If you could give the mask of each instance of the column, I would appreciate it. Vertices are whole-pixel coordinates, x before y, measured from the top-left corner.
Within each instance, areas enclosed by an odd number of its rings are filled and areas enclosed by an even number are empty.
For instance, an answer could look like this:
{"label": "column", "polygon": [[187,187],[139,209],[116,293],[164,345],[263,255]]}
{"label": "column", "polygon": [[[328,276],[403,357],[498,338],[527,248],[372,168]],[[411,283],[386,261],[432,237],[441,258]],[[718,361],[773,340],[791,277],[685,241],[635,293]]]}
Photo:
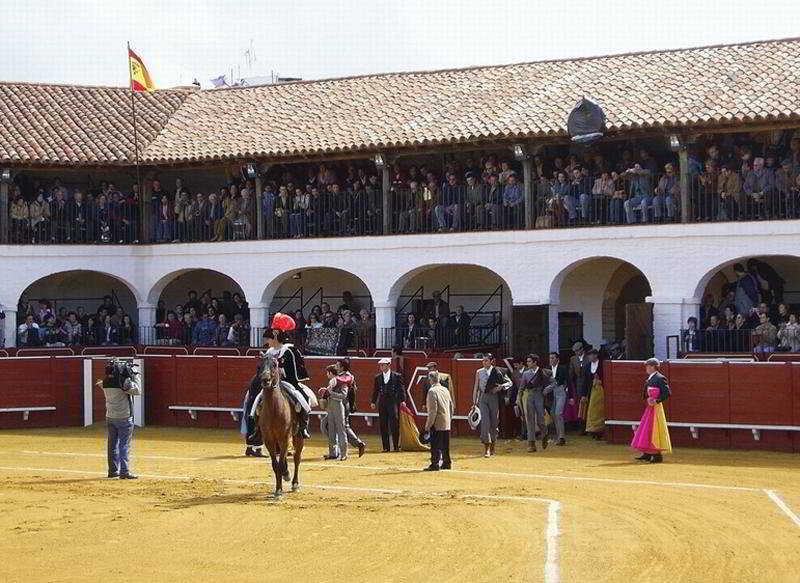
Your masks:
{"label": "column", "polygon": [[154,325],[156,324],[156,306],[149,304],[138,304],[139,343],[143,345],[150,345],[155,344],[156,338]]}
{"label": "column", "polygon": [[250,305],[249,311],[250,313],[250,328],[251,332],[250,345],[253,347],[258,347],[262,345],[262,336],[269,323],[268,320],[269,315],[267,306],[263,304]]}
{"label": "column", "polygon": [[560,305],[551,303],[548,307],[548,344],[550,352],[559,352],[559,318],[558,316]]}
{"label": "column", "polygon": [[[682,319],[684,307],[682,299],[678,298],[670,298],[648,297],[646,301],[653,304],[653,332],[654,356],[660,359],[667,359],[667,337],[672,336],[679,335],[682,324]],[[673,358],[677,357],[673,340],[670,357]]]}
{"label": "column", "polygon": [[0,321],[0,326],[4,326],[3,336],[5,349],[6,348],[16,347],[16,334],[17,310],[13,309],[4,309],[5,319]]}
{"label": "column", "polygon": [[383,194],[382,198],[383,234],[387,235],[391,233],[391,194],[390,190],[391,184],[391,180],[390,169],[388,164],[388,160],[385,160],[384,166],[382,168],[382,188]]}
{"label": "column", "polygon": [[381,349],[390,349],[394,346],[396,330],[394,330],[396,325],[395,316],[396,307],[392,304],[376,304],[374,306],[375,313],[376,343],[376,348]]}
{"label": "column", "polygon": [[688,150],[685,145],[678,151],[679,163],[680,193],[681,199],[681,223],[687,223],[692,222],[692,213],[690,193],[689,163],[688,154]]}
{"label": "column", "polygon": [[0,177],[0,244],[7,244],[9,240],[9,184]]}
{"label": "column", "polygon": [[257,230],[256,231],[257,239],[261,241],[264,237],[264,219],[263,215],[262,186],[261,174],[257,172],[255,180],[255,195],[253,198],[256,206],[255,213]]}
{"label": "column", "polygon": [[525,229],[533,229],[535,225],[534,187],[533,182],[533,161],[530,156],[522,161],[523,173],[524,204],[525,220]]}

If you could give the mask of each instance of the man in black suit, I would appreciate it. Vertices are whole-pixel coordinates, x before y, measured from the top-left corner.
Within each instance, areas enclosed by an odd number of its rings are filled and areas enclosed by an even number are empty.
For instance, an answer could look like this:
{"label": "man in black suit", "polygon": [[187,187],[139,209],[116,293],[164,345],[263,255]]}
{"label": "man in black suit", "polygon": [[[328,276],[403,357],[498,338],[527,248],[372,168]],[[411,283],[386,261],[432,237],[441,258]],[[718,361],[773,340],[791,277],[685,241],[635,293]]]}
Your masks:
{"label": "man in black suit", "polygon": [[399,451],[399,405],[405,401],[405,389],[401,375],[391,370],[391,359],[385,357],[378,362],[382,372],[375,377],[375,383],[371,401],[371,408],[378,411],[380,429],[383,448],[383,452],[390,452],[390,434],[394,451]]}
{"label": "man in black suit", "polygon": [[447,302],[441,298],[441,292],[437,290],[432,293],[432,298],[430,311],[428,315],[430,319],[433,318],[445,325],[446,325],[450,314],[449,306]]}
{"label": "man in black suit", "polygon": [[453,337],[454,345],[460,347],[464,347],[469,345],[469,337],[470,317],[464,310],[462,305],[457,306],[455,314],[450,318],[449,323],[453,331]]}

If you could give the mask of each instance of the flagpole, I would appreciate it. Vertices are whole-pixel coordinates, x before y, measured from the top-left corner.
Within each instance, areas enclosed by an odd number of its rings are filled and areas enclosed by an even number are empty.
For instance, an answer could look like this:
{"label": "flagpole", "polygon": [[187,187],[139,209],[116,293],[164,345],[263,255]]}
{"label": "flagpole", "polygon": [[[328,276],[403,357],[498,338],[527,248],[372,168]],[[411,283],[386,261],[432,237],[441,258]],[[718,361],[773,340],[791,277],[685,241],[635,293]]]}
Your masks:
{"label": "flagpole", "polygon": [[142,230],[140,237],[143,242],[150,242],[146,237],[147,230],[145,225],[147,216],[143,191],[141,182],[139,153],[138,142],[138,133],[136,119],[136,110],[131,67],[130,52],[130,43],[128,40],[127,47],[127,58],[129,74],[129,86],[131,105],[132,122],[134,142],[134,147],[136,174],[136,181],[139,199],[140,215],[140,227]]}

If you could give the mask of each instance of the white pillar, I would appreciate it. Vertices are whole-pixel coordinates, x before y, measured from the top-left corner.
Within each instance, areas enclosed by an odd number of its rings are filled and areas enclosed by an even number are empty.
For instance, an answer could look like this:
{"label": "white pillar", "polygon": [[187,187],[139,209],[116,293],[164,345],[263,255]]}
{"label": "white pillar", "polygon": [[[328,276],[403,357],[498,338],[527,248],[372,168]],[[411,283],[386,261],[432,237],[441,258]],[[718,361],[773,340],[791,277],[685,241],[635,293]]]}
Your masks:
{"label": "white pillar", "polygon": [[559,352],[559,319],[558,315],[560,307],[560,304],[549,304],[548,309],[548,343],[550,352]]}
{"label": "white pillar", "polygon": [[143,345],[151,344],[155,344],[155,330],[154,326],[156,323],[156,306],[149,304],[139,304],[138,307],[139,343]]}
{"label": "white pillar", "polygon": [[394,342],[394,335],[386,331],[396,327],[395,316],[396,309],[395,305],[389,304],[379,304],[375,303],[374,308],[375,312],[376,348],[383,349],[391,349]]}
{"label": "white pillar", "polygon": [[[653,304],[653,324],[654,346],[654,356],[660,359],[665,359],[667,356],[667,336],[678,335],[682,325],[682,319],[684,307],[683,300],[674,298],[647,297],[646,301]],[[670,356],[675,357],[674,353]]]}
{"label": "white pillar", "polygon": [[250,305],[249,312],[251,336],[250,343],[252,347],[258,347],[262,345],[262,336],[264,331],[268,325],[268,307],[263,304]]}
{"label": "white pillar", "polygon": [[4,337],[4,346],[7,348],[16,347],[16,334],[17,310],[4,309],[5,319],[1,321],[4,328],[3,339]]}

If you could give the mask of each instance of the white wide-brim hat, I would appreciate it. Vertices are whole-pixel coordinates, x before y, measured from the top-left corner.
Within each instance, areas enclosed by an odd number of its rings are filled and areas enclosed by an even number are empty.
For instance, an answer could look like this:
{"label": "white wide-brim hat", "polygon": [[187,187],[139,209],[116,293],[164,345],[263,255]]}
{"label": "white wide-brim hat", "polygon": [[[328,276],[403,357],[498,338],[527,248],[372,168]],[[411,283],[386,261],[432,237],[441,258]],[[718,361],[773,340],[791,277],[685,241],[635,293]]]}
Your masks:
{"label": "white wide-brim hat", "polygon": [[468,423],[473,430],[477,430],[480,425],[481,419],[481,413],[478,407],[473,406],[468,415],[467,418]]}

